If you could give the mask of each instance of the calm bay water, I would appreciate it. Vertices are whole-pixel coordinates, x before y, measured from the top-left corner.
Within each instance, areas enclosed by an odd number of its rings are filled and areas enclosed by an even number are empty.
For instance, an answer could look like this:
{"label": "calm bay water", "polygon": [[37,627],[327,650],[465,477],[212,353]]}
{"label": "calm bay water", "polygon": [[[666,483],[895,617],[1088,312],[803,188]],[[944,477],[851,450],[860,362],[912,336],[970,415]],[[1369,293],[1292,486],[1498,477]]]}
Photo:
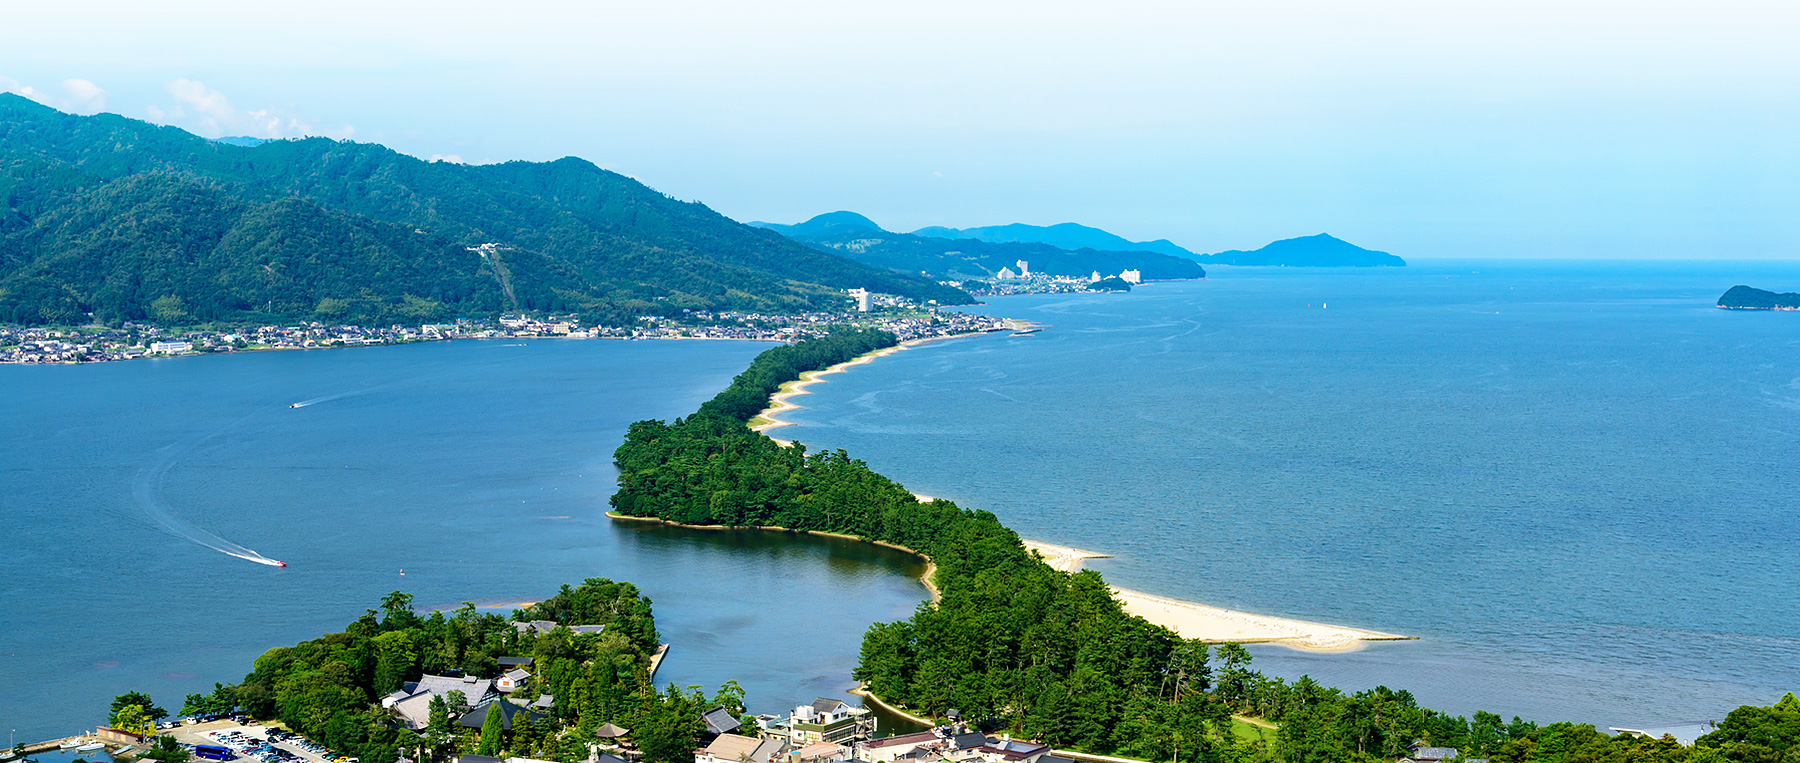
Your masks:
{"label": "calm bay water", "polygon": [[[0,508],[7,526],[0,538],[0,670],[13,690],[0,697],[0,725],[24,741],[64,735],[101,723],[112,695],[143,689],[173,712],[184,694],[239,681],[262,651],[340,629],[391,590],[410,591],[422,607],[512,606],[591,576],[631,580],[652,597],[659,627],[672,649],[657,680],[714,687],[728,677],[741,680],[756,711],[781,711],[819,695],[844,697],[866,624],[907,616],[925,594],[911,557],[864,545],[762,534],[708,533],[612,522],[602,516],[616,476],[610,457],[631,420],[684,416],[730,381],[766,345],[737,342],[628,342],[545,340],[529,342],[462,342],[348,350],[267,353],[59,367],[0,366]],[[763,604],[775,591],[832,615],[806,617],[806,649],[794,649],[794,619]],[[209,535],[290,563],[283,570],[228,556],[192,538],[223,546]]]}
{"label": "calm bay water", "polygon": [[1790,291],[1800,286],[1798,263],[1528,263],[1439,261],[1393,270],[1218,269],[1207,282],[1151,284],[1128,294],[998,298],[981,311],[1053,325],[1033,337],[991,336],[923,346],[818,384],[782,436],[851,453],[916,491],[991,510],[1026,537],[1117,555],[1094,563],[1117,585],[1221,606],[1421,636],[1351,654],[1304,654],[1276,646],[1253,649],[1264,671],[1356,689],[1382,684],[1412,690],[1423,704],[1465,715],[1479,709],[1532,718],[1627,726],[1720,717],[1741,703],[1767,704],[1800,684],[1800,385],[1800,314],[1716,310],[1716,296],[1737,282]]}

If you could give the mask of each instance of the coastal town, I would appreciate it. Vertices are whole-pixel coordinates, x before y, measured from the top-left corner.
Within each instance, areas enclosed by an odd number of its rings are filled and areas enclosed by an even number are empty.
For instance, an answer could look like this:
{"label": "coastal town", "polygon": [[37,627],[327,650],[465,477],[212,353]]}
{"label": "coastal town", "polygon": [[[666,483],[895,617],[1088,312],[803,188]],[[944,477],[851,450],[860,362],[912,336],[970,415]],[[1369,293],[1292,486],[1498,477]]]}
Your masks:
{"label": "coastal town", "polygon": [[504,315],[496,320],[467,319],[410,326],[328,325],[320,322],[213,329],[172,329],[131,321],[119,327],[32,327],[0,326],[0,364],[68,364],[270,350],[296,350],[388,345],[468,339],[583,338],[626,340],[727,340],[793,342],[823,335],[838,326],[874,327],[889,331],[903,341],[1014,328],[1014,323],[1003,319],[917,305],[901,297],[850,290],[851,305],[846,310],[777,314],[685,310],[674,316],[642,316],[629,325],[584,324],[576,315]]}

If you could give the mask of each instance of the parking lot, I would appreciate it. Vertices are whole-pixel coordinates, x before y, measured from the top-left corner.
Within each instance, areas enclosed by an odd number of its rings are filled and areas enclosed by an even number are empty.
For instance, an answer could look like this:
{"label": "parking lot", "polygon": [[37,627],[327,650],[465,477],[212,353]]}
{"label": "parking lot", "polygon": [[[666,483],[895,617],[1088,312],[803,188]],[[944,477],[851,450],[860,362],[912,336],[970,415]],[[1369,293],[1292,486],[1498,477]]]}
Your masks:
{"label": "parking lot", "polygon": [[330,751],[304,738],[276,727],[243,724],[230,721],[217,721],[208,723],[182,727],[174,732],[178,742],[188,745],[208,745],[228,748],[241,761],[257,761],[261,763],[341,763],[355,759],[334,757]]}

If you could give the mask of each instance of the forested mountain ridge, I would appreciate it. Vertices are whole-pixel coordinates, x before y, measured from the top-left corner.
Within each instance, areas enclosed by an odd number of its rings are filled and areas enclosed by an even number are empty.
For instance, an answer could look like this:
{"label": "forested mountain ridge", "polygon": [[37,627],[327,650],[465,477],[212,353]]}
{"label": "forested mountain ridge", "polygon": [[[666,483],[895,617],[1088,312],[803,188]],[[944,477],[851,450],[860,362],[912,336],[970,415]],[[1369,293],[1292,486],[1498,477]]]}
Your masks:
{"label": "forested mountain ridge", "polygon": [[[158,299],[178,300],[187,320],[420,320],[512,310],[575,312],[600,320],[694,308],[787,311],[838,306],[844,289],[857,287],[943,303],[968,303],[967,294],[919,278],[871,267],[729,220],[699,203],[681,202],[580,159],[475,166],[427,162],[375,145],[311,138],[240,147],[114,115],[73,116],[10,94],[0,97],[0,322],[49,323],[159,319],[150,306]],[[466,247],[491,241],[504,246],[486,255]]]}
{"label": "forested mountain ridge", "polygon": [[1405,261],[1400,257],[1384,252],[1365,249],[1322,232],[1316,235],[1279,240],[1253,251],[1234,250],[1199,256],[1197,260],[1209,264],[1248,266],[1339,267],[1405,266]]}
{"label": "forested mountain ridge", "polygon": [[820,215],[801,223],[790,225],[756,222],[750,224],[765,227],[821,250],[838,253],[861,262],[905,273],[921,273],[944,279],[988,279],[1005,267],[1017,271],[1020,259],[1029,263],[1031,273],[1078,277],[1116,274],[1125,269],[1138,269],[1144,279],[1155,280],[1205,278],[1204,269],[1190,259],[1149,251],[1104,251],[1092,249],[1065,250],[1049,244],[1032,242],[992,242],[969,238],[934,237],[888,231],[858,213],[840,211]]}
{"label": "forested mountain ridge", "polygon": [[1068,251],[1091,249],[1101,251],[1149,251],[1178,257],[1195,258],[1196,254],[1166,239],[1138,242],[1131,241],[1105,230],[1070,222],[1040,226],[1019,223],[959,229],[941,226],[929,226],[912,231],[912,235],[956,239],[973,239],[994,243],[1043,243]]}

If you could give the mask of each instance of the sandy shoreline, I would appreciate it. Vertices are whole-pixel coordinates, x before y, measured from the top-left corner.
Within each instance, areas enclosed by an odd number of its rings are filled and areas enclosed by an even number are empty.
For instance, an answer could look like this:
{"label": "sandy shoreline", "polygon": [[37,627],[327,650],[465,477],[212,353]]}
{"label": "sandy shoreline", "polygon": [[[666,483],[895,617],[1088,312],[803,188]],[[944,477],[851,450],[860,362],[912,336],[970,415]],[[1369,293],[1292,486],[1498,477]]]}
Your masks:
{"label": "sandy shoreline", "polygon": [[[1215,643],[1272,643],[1309,651],[1353,651],[1369,641],[1409,640],[1413,638],[1373,631],[1252,614],[1168,598],[1112,586],[1125,611],[1167,628],[1186,638]],[[1065,572],[1079,572],[1085,559],[1112,558],[1106,555],[1037,541],[1022,540],[1026,548],[1039,554],[1050,567]]]}
{"label": "sandy shoreline", "polygon": [[[783,383],[775,394],[770,397],[770,405],[748,422],[749,429],[756,432],[766,434],[771,430],[794,424],[778,418],[779,414],[804,408],[791,402],[791,398],[811,393],[807,387],[821,381],[821,377],[842,372],[851,367],[868,363],[878,358],[928,343],[977,335],[988,332],[970,332],[964,333],[910,340],[894,346],[866,353],[851,360],[831,366],[823,370],[803,372],[798,380]],[[791,445],[791,441],[770,437],[784,447]]]}

